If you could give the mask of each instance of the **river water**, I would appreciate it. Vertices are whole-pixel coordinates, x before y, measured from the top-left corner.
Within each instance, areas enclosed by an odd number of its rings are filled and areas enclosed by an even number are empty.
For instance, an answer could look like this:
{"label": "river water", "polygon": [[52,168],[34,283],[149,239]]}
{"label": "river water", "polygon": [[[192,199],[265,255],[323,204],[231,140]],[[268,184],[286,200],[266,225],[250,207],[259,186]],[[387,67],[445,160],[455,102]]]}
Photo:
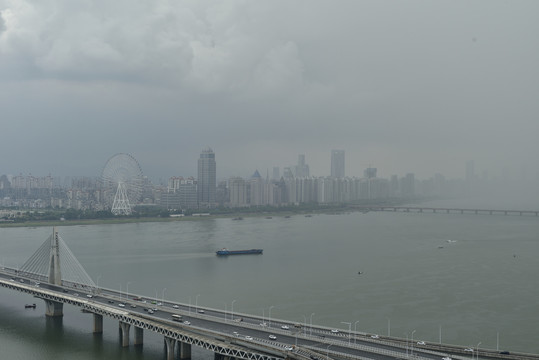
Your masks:
{"label": "river water", "polygon": [[[481,347],[503,350],[539,353],[539,339],[537,320],[539,313],[539,260],[539,218],[530,216],[356,212],[338,215],[252,217],[239,221],[228,219],[205,219],[173,222],[59,227],[60,235],[92,278],[102,287],[231,311],[285,319],[296,322],[309,322],[348,330],[349,323],[359,331],[407,338],[414,332],[414,339],[474,347],[481,341]],[[92,317],[66,304],[62,320],[47,319],[44,314],[44,303],[27,295],[0,288],[0,359],[148,359],[163,358],[163,338],[145,331],[145,343],[142,349],[119,347],[118,323],[106,318],[103,335],[92,335]],[[0,228],[0,259],[4,265],[14,267],[23,264],[51,233],[52,228]],[[264,248],[264,255],[217,257],[215,251],[224,247],[231,249]],[[211,358],[211,354],[193,348],[194,359]],[[24,309],[23,304],[35,302],[39,305],[36,310]]]}

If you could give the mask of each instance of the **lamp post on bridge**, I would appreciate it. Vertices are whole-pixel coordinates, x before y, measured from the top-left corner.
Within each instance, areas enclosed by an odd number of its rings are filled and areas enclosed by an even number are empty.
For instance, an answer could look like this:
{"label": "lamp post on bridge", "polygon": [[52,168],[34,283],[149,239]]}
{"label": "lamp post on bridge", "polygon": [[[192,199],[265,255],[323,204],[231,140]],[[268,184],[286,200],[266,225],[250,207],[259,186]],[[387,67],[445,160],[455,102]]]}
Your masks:
{"label": "lamp post on bridge", "polygon": [[351,323],[349,322],[341,322],[341,323],[350,325],[349,326],[349,331],[348,336],[349,334],[348,338],[349,336],[349,347],[350,345],[351,329]]}
{"label": "lamp post on bridge", "polygon": [[354,330],[355,334],[354,339],[354,344],[356,344],[357,334],[357,323],[360,321],[358,320],[359,321],[355,321],[354,326]]}
{"label": "lamp post on bridge", "polygon": [[231,306],[231,317],[233,321],[234,319],[234,302],[237,300],[233,300]]}
{"label": "lamp post on bridge", "polygon": [[306,336],[306,327],[307,323],[306,321],[306,317],[307,316],[303,315],[304,319],[304,327],[303,325],[304,332],[304,336]]}
{"label": "lamp post on bridge", "polygon": [[310,316],[310,334],[312,337],[312,318],[314,314],[315,316],[315,313],[312,313]]}
{"label": "lamp post on bridge", "polygon": [[406,355],[408,359],[408,333],[406,333]]}
{"label": "lamp post on bridge", "polygon": [[271,327],[271,309],[275,306],[271,305],[273,306],[270,306],[269,310],[268,323],[268,327],[272,328]]}
{"label": "lamp post on bridge", "polygon": [[390,337],[390,320],[391,319],[387,318],[388,324],[388,337]]}
{"label": "lamp post on bridge", "polygon": [[326,356],[326,360],[329,360],[329,347],[333,344],[331,344],[327,346],[326,351],[327,349]]}
{"label": "lamp post on bridge", "polygon": [[416,330],[414,329],[411,334],[411,356],[413,356],[413,349],[414,345],[413,340],[414,342],[413,337]]}
{"label": "lamp post on bridge", "polygon": [[198,298],[200,295],[201,294],[197,294],[195,300],[195,312],[198,313]]}
{"label": "lamp post on bridge", "polygon": [[128,298],[129,294],[128,290],[129,284],[132,282],[127,282],[126,289],[126,300],[130,300]]}
{"label": "lamp post on bridge", "polygon": [[96,279],[96,293],[98,293],[99,287],[99,280],[101,277],[101,275],[98,275]]}
{"label": "lamp post on bridge", "polygon": [[479,345],[482,343],[480,342],[479,342],[476,347],[476,359],[479,359]]}
{"label": "lamp post on bridge", "polygon": [[167,289],[168,288],[164,288],[162,292],[162,303],[164,307],[164,296],[165,292]]}

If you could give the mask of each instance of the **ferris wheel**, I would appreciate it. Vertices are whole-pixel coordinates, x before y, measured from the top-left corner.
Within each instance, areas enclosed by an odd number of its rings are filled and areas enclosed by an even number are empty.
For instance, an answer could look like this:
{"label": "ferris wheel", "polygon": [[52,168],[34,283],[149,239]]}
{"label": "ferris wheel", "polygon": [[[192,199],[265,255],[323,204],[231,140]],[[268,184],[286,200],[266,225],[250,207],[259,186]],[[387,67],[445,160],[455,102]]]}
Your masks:
{"label": "ferris wheel", "polygon": [[115,215],[130,215],[132,212],[132,207],[139,202],[142,194],[142,190],[143,176],[142,171],[136,159],[129,154],[120,153],[109,158],[102,171],[102,179],[105,192],[105,197],[107,204],[111,206],[111,212]]}

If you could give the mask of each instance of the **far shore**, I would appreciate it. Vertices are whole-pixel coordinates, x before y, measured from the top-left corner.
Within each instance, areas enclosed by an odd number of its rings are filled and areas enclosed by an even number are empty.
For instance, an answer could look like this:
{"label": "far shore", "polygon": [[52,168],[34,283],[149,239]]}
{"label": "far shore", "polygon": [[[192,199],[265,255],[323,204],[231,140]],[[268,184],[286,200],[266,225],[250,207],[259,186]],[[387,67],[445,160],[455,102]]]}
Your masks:
{"label": "far shore", "polygon": [[44,220],[38,221],[14,222],[0,222],[0,228],[23,227],[36,227],[59,226],[94,225],[114,224],[135,223],[162,222],[187,221],[197,221],[221,218],[239,219],[254,217],[260,218],[265,217],[282,217],[302,215],[339,214],[354,212],[358,210],[346,207],[340,208],[324,209],[309,211],[296,211],[261,212],[243,213],[234,213],[210,215],[198,216],[170,217],[121,217],[101,219]]}

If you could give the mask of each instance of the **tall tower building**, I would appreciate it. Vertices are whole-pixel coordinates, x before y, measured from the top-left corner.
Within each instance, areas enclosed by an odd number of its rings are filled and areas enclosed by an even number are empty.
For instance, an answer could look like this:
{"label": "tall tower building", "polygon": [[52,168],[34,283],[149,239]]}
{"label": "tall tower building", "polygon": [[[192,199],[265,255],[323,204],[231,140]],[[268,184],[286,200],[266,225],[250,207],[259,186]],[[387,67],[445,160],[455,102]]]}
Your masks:
{"label": "tall tower building", "polygon": [[301,178],[304,177],[308,177],[310,176],[309,165],[305,163],[305,156],[304,154],[300,154],[299,156],[298,154],[298,164],[295,168],[295,177]]}
{"label": "tall tower building", "polygon": [[345,176],[345,154],[344,150],[332,150],[331,153],[331,177],[336,178],[344,178]]}
{"label": "tall tower building", "polygon": [[215,155],[212,149],[208,147],[208,148],[202,150],[198,163],[198,172],[197,195],[199,207],[212,207],[216,200],[215,196],[216,194],[216,168]]}

